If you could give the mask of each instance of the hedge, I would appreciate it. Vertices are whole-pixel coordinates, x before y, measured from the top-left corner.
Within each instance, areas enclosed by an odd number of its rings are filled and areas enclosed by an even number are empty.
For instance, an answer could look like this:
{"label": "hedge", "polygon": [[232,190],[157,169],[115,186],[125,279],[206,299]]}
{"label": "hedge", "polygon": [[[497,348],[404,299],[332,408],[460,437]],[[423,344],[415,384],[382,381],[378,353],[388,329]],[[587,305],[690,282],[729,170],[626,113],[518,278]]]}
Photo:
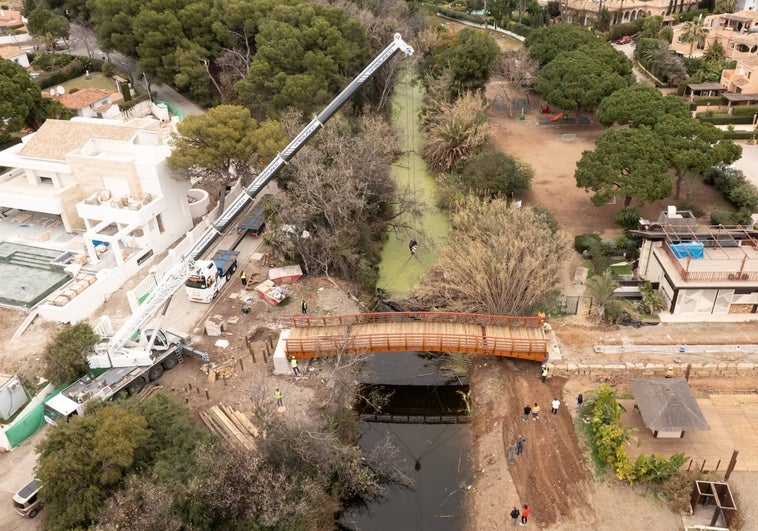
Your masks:
{"label": "hedge", "polygon": [[58,69],[40,74],[34,81],[43,89],[63,83],[67,81],[81,76],[85,74],[86,70],[92,71],[101,71],[105,62],[97,59],[81,58],[76,58],[65,66]]}
{"label": "hedge", "polygon": [[509,22],[507,29],[521,36],[526,37],[530,34],[533,28],[520,23]]}
{"label": "hedge", "polygon": [[476,15],[465,13],[458,11],[449,9],[439,8],[436,11],[440,14],[452,18],[466,21],[471,22],[478,24],[484,24],[487,19],[487,17],[483,15]]}
{"label": "hedge", "polygon": [[758,138],[758,131],[742,131],[737,130],[733,131],[724,131],[724,138],[731,140],[749,140]]}
{"label": "hedge", "polygon": [[716,125],[725,125],[732,124],[741,125],[752,124],[753,115],[737,116],[719,113],[713,113],[709,116],[704,112],[696,114],[696,118],[703,122],[710,123]]}
{"label": "hedge", "polygon": [[754,105],[750,106],[734,106],[732,109],[732,114],[736,116],[748,115],[752,117],[756,113],[758,113],[758,106]]}
{"label": "hedge", "polygon": [[709,104],[722,105],[727,105],[727,101],[724,97],[720,96],[700,96],[693,99],[693,103],[694,103],[700,106],[705,106]]}

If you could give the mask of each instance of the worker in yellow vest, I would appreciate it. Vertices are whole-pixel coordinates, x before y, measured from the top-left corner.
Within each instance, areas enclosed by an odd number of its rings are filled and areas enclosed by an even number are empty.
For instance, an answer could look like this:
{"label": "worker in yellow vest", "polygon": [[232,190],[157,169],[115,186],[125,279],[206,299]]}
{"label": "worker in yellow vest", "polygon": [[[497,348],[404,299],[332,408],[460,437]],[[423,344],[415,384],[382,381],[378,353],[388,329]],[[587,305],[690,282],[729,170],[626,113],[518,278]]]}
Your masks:
{"label": "worker in yellow vest", "polygon": [[282,398],[282,394],[278,387],[274,393],[274,397],[277,403],[277,406],[283,406]]}
{"label": "worker in yellow vest", "polygon": [[295,376],[300,376],[300,372],[297,359],[293,356],[292,358],[291,356],[291,367]]}
{"label": "worker in yellow vest", "polygon": [[243,270],[240,274],[240,279],[243,286],[246,286],[247,282],[247,279],[245,271]]}

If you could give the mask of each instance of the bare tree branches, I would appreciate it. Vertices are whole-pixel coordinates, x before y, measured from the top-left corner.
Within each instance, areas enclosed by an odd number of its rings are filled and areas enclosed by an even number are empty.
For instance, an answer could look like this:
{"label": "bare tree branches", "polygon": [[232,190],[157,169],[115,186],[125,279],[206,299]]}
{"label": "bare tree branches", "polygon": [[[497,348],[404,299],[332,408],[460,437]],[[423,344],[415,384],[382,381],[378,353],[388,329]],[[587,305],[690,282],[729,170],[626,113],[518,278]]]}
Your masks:
{"label": "bare tree branches", "polygon": [[539,65],[537,61],[531,58],[526,48],[522,47],[516,50],[506,51],[499,55],[491,70],[492,75],[498,79],[491,84],[495,87],[497,94],[497,99],[501,99],[507,105],[509,114],[513,116],[513,105],[516,100],[524,97],[526,91],[533,86]]}

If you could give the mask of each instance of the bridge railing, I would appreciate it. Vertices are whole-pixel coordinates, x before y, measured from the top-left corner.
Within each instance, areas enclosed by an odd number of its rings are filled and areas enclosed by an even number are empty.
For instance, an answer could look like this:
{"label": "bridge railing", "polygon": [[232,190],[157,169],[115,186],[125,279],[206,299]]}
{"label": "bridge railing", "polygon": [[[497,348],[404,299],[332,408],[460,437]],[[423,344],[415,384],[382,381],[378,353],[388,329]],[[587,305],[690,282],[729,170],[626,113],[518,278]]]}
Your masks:
{"label": "bridge railing", "polygon": [[509,316],[448,312],[379,312],[358,314],[313,316],[308,315],[289,318],[285,323],[291,327],[323,327],[362,324],[414,322],[469,324],[485,326],[499,326],[515,328],[537,328],[541,326],[539,317],[521,316]]}
{"label": "bridge railing", "polygon": [[547,351],[547,339],[520,338],[465,335],[461,334],[411,333],[396,333],[356,335],[336,335],[301,338],[289,338],[284,341],[287,354],[300,358],[308,358],[340,352],[348,354],[353,353],[395,351],[461,352],[475,354],[483,354],[505,356],[542,361]]}

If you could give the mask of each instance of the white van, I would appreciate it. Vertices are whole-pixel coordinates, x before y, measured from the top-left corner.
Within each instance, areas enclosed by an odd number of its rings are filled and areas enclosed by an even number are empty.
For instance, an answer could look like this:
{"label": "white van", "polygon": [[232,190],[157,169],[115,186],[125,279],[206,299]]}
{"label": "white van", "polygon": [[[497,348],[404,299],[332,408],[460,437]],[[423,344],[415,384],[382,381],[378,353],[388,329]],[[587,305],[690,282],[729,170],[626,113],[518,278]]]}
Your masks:
{"label": "white van", "polygon": [[42,508],[42,504],[39,495],[40,486],[38,480],[34,479],[20,490],[13,496],[13,503],[15,511],[21,515],[30,518],[34,518]]}

